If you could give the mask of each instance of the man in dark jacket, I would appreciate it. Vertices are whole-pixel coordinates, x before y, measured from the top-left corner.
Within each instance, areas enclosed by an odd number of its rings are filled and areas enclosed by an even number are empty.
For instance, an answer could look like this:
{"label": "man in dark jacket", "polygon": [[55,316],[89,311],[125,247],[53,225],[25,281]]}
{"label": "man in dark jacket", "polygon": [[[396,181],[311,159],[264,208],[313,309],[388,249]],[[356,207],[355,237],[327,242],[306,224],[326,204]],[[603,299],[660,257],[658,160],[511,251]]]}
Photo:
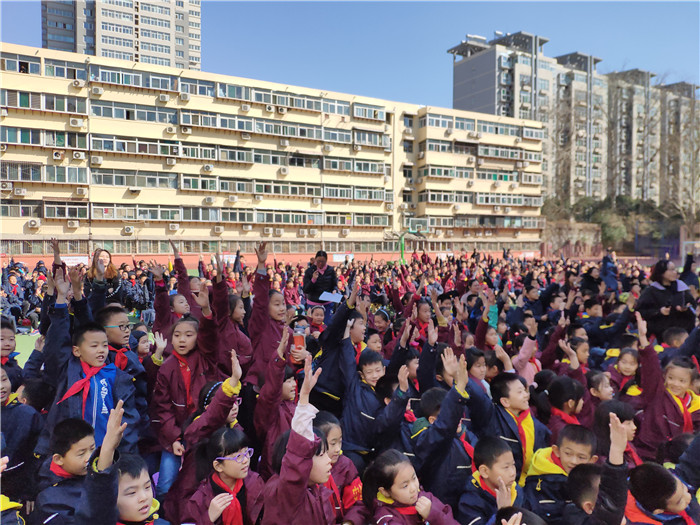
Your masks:
{"label": "man in dark jacket", "polygon": [[335,291],[337,287],[337,277],[334,268],[327,264],[327,253],[321,250],[316,253],[314,264],[310,265],[305,272],[303,280],[303,291],[306,297],[307,302],[307,306],[319,304],[325,306],[325,315],[324,324],[329,325],[332,315],[332,303],[321,301],[320,296],[325,292],[331,293]]}

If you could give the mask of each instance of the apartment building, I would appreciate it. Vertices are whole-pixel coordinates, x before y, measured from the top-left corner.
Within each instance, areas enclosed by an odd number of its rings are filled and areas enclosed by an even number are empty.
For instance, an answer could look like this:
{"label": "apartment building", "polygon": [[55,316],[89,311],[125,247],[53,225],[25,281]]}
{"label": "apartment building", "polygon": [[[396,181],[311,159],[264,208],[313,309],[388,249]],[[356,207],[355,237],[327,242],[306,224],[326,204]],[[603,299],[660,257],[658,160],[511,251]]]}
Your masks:
{"label": "apartment building", "polygon": [[148,2],[137,0],[42,0],[42,47],[104,57],[193,70],[201,70],[201,0],[152,0]]}
{"label": "apartment building", "polygon": [[333,254],[396,254],[402,235],[408,247],[443,253],[479,248],[490,251],[539,252],[541,238],[542,125],[534,121],[411,104],[261,81],[2,43],[1,148],[2,230],[1,253],[29,256],[48,253],[48,238],[59,237],[66,253],[84,254],[101,245],[116,254],[169,254],[168,239],[181,240],[184,254],[233,252],[239,244],[247,254],[260,238],[269,240],[276,254],[309,254],[322,247]]}

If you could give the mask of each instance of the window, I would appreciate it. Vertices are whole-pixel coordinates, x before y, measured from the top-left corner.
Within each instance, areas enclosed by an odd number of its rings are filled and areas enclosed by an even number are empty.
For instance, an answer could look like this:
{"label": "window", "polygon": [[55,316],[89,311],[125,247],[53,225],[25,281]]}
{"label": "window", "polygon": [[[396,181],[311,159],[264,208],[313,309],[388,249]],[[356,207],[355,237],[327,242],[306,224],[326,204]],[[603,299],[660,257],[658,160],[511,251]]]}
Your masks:
{"label": "window", "polygon": [[157,122],[169,124],[177,124],[177,110],[157,106],[145,106],[130,104],[124,104],[113,102],[108,102],[96,101],[91,104],[91,112],[93,116],[149,122]]}
{"label": "window", "polygon": [[413,153],[413,141],[408,140],[404,140],[403,143],[403,151],[406,153]]}
{"label": "window", "polygon": [[374,132],[354,130],[354,142],[357,144],[369,146],[380,147],[390,147],[389,137],[378,132]]}
{"label": "window", "polygon": [[181,92],[183,92],[207,96],[214,97],[215,88],[214,83],[201,80],[185,78],[180,79]]}
{"label": "window", "polygon": [[65,17],[70,18],[74,17],[73,11],[63,10],[55,8],[49,7],[47,9],[47,13]]}
{"label": "window", "polygon": [[201,23],[190,20],[188,24],[189,24],[189,27],[194,28],[201,28]]}
{"label": "window", "polygon": [[88,184],[87,168],[82,167],[62,166],[47,165],[45,169],[46,176],[45,181],[49,183]]}
{"label": "window", "polygon": [[47,25],[49,27],[51,27],[61,29],[72,30],[73,28],[73,24],[65,22],[60,22],[53,20],[48,20]]}
{"label": "window", "polygon": [[352,143],[352,133],[348,130],[344,130],[329,128],[324,128],[323,132],[324,132],[323,140],[329,142],[336,142],[349,144]]}
{"label": "window", "polygon": [[103,8],[101,12],[102,16],[106,18],[111,18],[125,20],[129,21],[133,21],[133,14],[125,12],[112,10]]}
{"label": "window", "polygon": [[41,93],[20,92],[12,90],[3,90],[0,91],[0,103],[4,106],[18,108],[37,109],[41,109]]}
{"label": "window", "polygon": [[354,103],[353,106],[353,116],[357,118],[373,120],[384,121],[386,120],[386,113],[384,108],[379,106],[374,106]]}
{"label": "window", "polygon": [[458,117],[455,117],[455,128],[460,130],[475,131],[475,123],[474,119],[470,119]]}
{"label": "window", "polygon": [[58,131],[45,130],[45,145],[50,147],[69,148],[87,149],[87,135],[83,133],[79,133]]}
{"label": "window", "polygon": [[188,35],[190,39],[200,40],[201,39],[201,35],[197,33],[191,33],[191,31]]}
{"label": "window", "polygon": [[133,34],[133,28],[128,26],[112,23],[106,22],[102,22],[102,31],[110,31],[125,34]]}
{"label": "window", "polygon": [[0,127],[0,142],[13,144],[34,145],[41,145],[41,131],[33,129],[8,127]]}
{"label": "window", "polygon": [[176,45],[180,45],[183,46],[184,44],[184,39],[180,37],[176,37],[175,40]]}
{"label": "window", "polygon": [[201,51],[201,46],[199,45],[193,44],[189,44],[189,50],[192,51]]}
{"label": "window", "polygon": [[180,25],[176,25],[176,32],[180,33],[184,33],[184,26]]}
{"label": "window", "polygon": [[100,69],[98,78],[100,82],[123,85],[130,86],[141,86],[141,75],[129,72],[117,70]]}
{"label": "window", "polygon": [[125,38],[111,36],[109,35],[102,35],[102,43],[104,44],[132,48],[133,46],[133,40]]}
{"label": "window", "polygon": [[176,52],[175,53],[177,58],[184,58],[184,52],[180,50],[176,50]]}
{"label": "window", "polygon": [[140,21],[141,24],[156,26],[157,27],[170,28],[170,21],[147,16],[141,16]]}
{"label": "window", "polygon": [[428,114],[427,117],[427,126],[432,127],[449,128],[453,127],[453,119],[451,116]]}
{"label": "window", "polygon": [[146,3],[140,2],[140,8],[142,12],[150,12],[163,15],[170,16],[170,8],[168,7]]}
{"label": "window", "polygon": [[104,57],[118,59],[122,60],[133,61],[133,53],[124,52],[113,50],[103,50],[101,55]]}
{"label": "window", "polygon": [[[10,201],[3,200],[0,206],[0,216],[5,217],[40,217],[40,209],[41,203],[39,202],[34,203],[26,202],[19,203]],[[41,249],[36,252],[38,253],[45,253],[42,246]],[[10,250],[2,250],[6,253]]]}
{"label": "window", "polygon": [[342,171],[353,172],[353,161],[350,159],[346,159],[334,158],[324,157],[324,170],[331,171]]}
{"label": "window", "polygon": [[145,171],[117,170],[99,169],[91,168],[91,175],[92,183],[98,185],[137,187],[169,189],[177,189],[177,174]]}
{"label": "window", "polygon": [[52,95],[46,94],[44,97],[44,108],[49,111],[54,111],[85,114],[87,113],[86,104],[86,98],[68,97],[60,95]]}
{"label": "window", "polygon": [[184,13],[177,12],[176,15],[176,20],[184,20]]}
{"label": "window", "polygon": [[349,116],[350,108],[350,103],[345,101],[324,99],[322,104],[323,112],[328,113],[344,115]]}
{"label": "window", "polygon": [[44,204],[44,218],[49,219],[61,219],[65,218],[76,219],[88,219],[88,209],[87,204],[77,204],[55,203],[50,203],[48,202]]}
{"label": "window", "polygon": [[170,33],[163,32],[147,29],[141,28],[141,34],[140,32],[142,38],[148,38],[165,41],[170,41]]}
{"label": "window", "polygon": [[41,171],[42,165],[23,162],[11,161],[3,161],[0,165],[0,180],[8,181],[41,182]]}

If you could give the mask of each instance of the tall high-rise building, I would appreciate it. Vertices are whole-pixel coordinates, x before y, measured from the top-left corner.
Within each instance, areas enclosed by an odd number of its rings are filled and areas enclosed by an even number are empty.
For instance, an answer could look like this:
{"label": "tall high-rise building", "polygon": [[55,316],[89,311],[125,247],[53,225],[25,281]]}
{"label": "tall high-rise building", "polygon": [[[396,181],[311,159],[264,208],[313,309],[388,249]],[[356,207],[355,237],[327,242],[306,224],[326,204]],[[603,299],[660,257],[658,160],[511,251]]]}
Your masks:
{"label": "tall high-rise building", "polygon": [[42,0],[42,47],[91,55],[200,71],[201,65],[201,0],[152,0],[148,2],[137,0]]}

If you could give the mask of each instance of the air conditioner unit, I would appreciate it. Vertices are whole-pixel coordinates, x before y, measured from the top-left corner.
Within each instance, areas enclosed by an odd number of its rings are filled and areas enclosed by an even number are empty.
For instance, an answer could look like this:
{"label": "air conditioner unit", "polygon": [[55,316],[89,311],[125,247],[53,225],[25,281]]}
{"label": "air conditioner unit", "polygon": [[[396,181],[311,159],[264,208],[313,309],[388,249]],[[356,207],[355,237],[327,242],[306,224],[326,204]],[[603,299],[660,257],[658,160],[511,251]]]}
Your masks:
{"label": "air conditioner unit", "polygon": [[241,133],[240,138],[243,140],[249,140],[251,139],[251,135],[248,133]]}
{"label": "air conditioner unit", "polygon": [[322,203],[322,199],[318,197],[314,197],[312,200],[313,204],[316,205],[320,205]]}
{"label": "air conditioner unit", "polygon": [[252,225],[248,224],[246,224],[242,226],[242,230],[245,231],[252,231],[253,228]]}
{"label": "air conditioner unit", "polygon": [[216,226],[214,226],[214,233],[217,234],[223,234],[224,232],[224,226],[218,225]]}
{"label": "air conditioner unit", "polygon": [[192,133],[192,129],[191,127],[187,127],[183,126],[182,128],[181,126],[181,132],[184,134],[190,134]]}
{"label": "air conditioner unit", "polygon": [[474,183],[474,181],[472,180],[468,180],[467,183],[467,187],[473,187]]}
{"label": "air conditioner unit", "polygon": [[452,237],[454,235],[454,231],[452,230],[446,230],[445,235],[448,237]]}
{"label": "air conditioner unit", "polygon": [[273,228],[269,227],[264,227],[263,230],[263,234],[266,235],[272,235],[272,232]]}
{"label": "air conditioner unit", "polygon": [[355,144],[357,145],[353,145],[353,150],[356,151],[361,151],[363,146]]}
{"label": "air conditioner unit", "polygon": [[394,207],[393,203],[386,203],[385,206],[386,210],[390,211],[394,209]]}
{"label": "air conditioner unit", "polygon": [[123,229],[124,236],[125,235],[131,235],[134,233],[135,229],[133,226],[125,226]]}
{"label": "air conditioner unit", "polygon": [[410,203],[410,207],[411,209],[415,209],[417,208],[417,204],[415,203]]}
{"label": "air conditioner unit", "polygon": [[498,205],[497,205],[493,207],[493,211],[495,212],[499,212],[501,211],[501,207]]}
{"label": "air conditioner unit", "polygon": [[425,156],[425,152],[419,152],[418,154],[418,158],[421,159],[423,159]]}
{"label": "air conditioner unit", "polygon": [[493,234],[494,233],[490,230],[486,230],[484,233],[485,236],[492,236]]}
{"label": "air conditioner unit", "polygon": [[177,223],[170,223],[168,226],[168,230],[171,231],[178,231],[180,227],[181,226]]}
{"label": "air conditioner unit", "polygon": [[530,164],[530,162],[526,160],[527,161],[523,161],[523,167],[528,167]]}
{"label": "air conditioner unit", "polygon": [[191,98],[189,93],[180,93],[179,97],[181,101],[189,101],[190,99]]}
{"label": "air conditioner unit", "polygon": [[520,231],[515,231],[513,234],[516,238],[520,236]]}
{"label": "air conditioner unit", "polygon": [[88,188],[86,187],[77,187],[75,191],[76,195],[81,196],[87,196],[88,194]]}
{"label": "air conditioner unit", "polygon": [[69,125],[72,127],[79,127],[77,128],[83,127],[84,123],[83,119],[77,118],[71,118],[69,121]]}
{"label": "air conditioner unit", "polygon": [[287,139],[280,139],[280,146],[284,147],[288,147],[290,144],[289,140]]}
{"label": "air conditioner unit", "polygon": [[484,163],[484,159],[479,158],[477,161],[477,165],[483,165]]}
{"label": "air conditioner unit", "polygon": [[501,184],[500,181],[494,181],[492,185],[495,188],[499,188]]}
{"label": "air conditioner unit", "polygon": [[512,208],[510,207],[505,207],[504,210],[505,213],[510,213],[512,210]]}
{"label": "air conditioner unit", "polygon": [[104,93],[104,89],[101,87],[100,87],[94,86],[91,91],[92,95],[96,95],[97,96],[101,95]]}
{"label": "air conditioner unit", "polygon": [[14,188],[14,195],[17,196],[26,196],[27,192],[26,188]]}
{"label": "air conditioner unit", "polygon": [[63,150],[55,150],[52,152],[52,156],[53,160],[59,160],[59,161],[64,159],[65,153]]}
{"label": "air conditioner unit", "polygon": [[83,80],[77,79],[72,82],[72,86],[76,88],[83,88],[85,85],[85,81]]}
{"label": "air conditioner unit", "polygon": [[263,199],[263,195],[255,195],[254,198],[257,201],[262,201]]}
{"label": "air conditioner unit", "polygon": [[413,133],[413,129],[410,127],[406,127],[408,128],[404,128],[403,132],[405,133],[403,134],[412,135]]}
{"label": "air conditioner unit", "polygon": [[518,187],[518,183],[514,182],[509,185],[509,186],[511,190],[517,189]]}
{"label": "air conditioner unit", "polygon": [[400,207],[400,209],[404,210],[408,208],[408,203],[401,203],[399,207]]}
{"label": "air conditioner unit", "polygon": [[234,203],[238,202],[238,196],[236,195],[229,195],[228,198],[228,202],[230,203]]}
{"label": "air conditioner unit", "polygon": [[482,138],[482,134],[481,132],[477,132],[475,136],[477,139],[481,139]]}
{"label": "air conditioner unit", "polygon": [[521,168],[523,167],[523,163],[521,161],[517,161],[519,162],[516,162],[516,166],[517,168]]}
{"label": "air conditioner unit", "polygon": [[159,97],[159,102],[161,102],[166,103],[170,101],[170,95],[166,94],[160,94]]}
{"label": "air conditioner unit", "polygon": [[71,220],[67,221],[67,226],[68,228],[75,229],[79,227],[80,223],[78,220]]}
{"label": "air conditioner unit", "polygon": [[128,191],[133,194],[138,194],[141,192],[141,188],[139,187],[130,187],[129,186]]}
{"label": "air conditioner unit", "polygon": [[8,110],[5,108],[1,108],[0,111],[0,116],[5,117],[9,116],[8,115]]}
{"label": "air conditioner unit", "polygon": [[286,114],[288,110],[287,109],[286,107],[278,107],[278,112],[281,114]]}
{"label": "air conditioner unit", "polygon": [[478,138],[478,133],[474,131],[472,131],[467,135],[471,138]]}
{"label": "air conditioner unit", "polygon": [[348,236],[350,232],[350,229],[346,228],[343,228],[341,231],[341,235],[344,236]]}
{"label": "air conditioner unit", "polygon": [[324,152],[331,152],[333,150],[333,146],[329,144],[325,144],[323,147]]}
{"label": "air conditioner unit", "polygon": [[305,237],[308,233],[308,230],[306,229],[299,229],[298,231],[298,235],[301,237]]}
{"label": "air conditioner unit", "polygon": [[449,136],[450,135],[453,133],[453,128],[447,128],[445,132],[445,134]]}
{"label": "air conditioner unit", "polygon": [[284,176],[288,175],[289,171],[289,168],[285,166],[283,166],[279,168],[278,173],[283,176]]}
{"label": "air conditioner unit", "polygon": [[520,143],[522,139],[520,137],[516,137],[515,139],[515,143]]}
{"label": "air conditioner unit", "polygon": [[269,104],[265,106],[265,111],[270,112],[274,112],[274,106]]}
{"label": "air conditioner unit", "polygon": [[173,134],[177,132],[177,128],[174,126],[168,126],[165,131],[169,134]]}
{"label": "air conditioner unit", "polygon": [[203,166],[203,170],[206,172],[212,172],[214,169],[214,165],[210,164],[206,164]]}
{"label": "air conditioner unit", "polygon": [[91,160],[91,164],[97,165],[101,165],[103,162],[103,156],[93,155],[90,160]]}
{"label": "air conditioner unit", "polygon": [[86,152],[74,151],[72,155],[72,158],[75,160],[85,160],[86,158]]}
{"label": "air conditioner unit", "polygon": [[424,180],[423,177],[418,177],[415,181],[416,184],[418,185],[422,184]]}
{"label": "air conditioner unit", "polygon": [[318,234],[318,230],[314,228],[310,229],[309,230],[309,236],[316,236]]}
{"label": "air conditioner unit", "polygon": [[1,182],[0,183],[0,191],[11,191],[13,188],[13,183],[11,182],[3,181]]}
{"label": "air conditioner unit", "polygon": [[242,104],[240,107],[241,111],[246,112],[250,111],[251,107],[249,104]]}
{"label": "air conditioner unit", "polygon": [[32,219],[27,222],[27,227],[31,229],[36,229],[40,227],[41,225],[41,220],[39,219]]}
{"label": "air conditioner unit", "polygon": [[473,156],[469,156],[467,160],[468,163],[474,163],[476,160],[477,159]]}
{"label": "air conditioner unit", "polygon": [[176,165],[177,161],[177,159],[175,158],[167,158],[166,161],[166,165],[172,166]]}
{"label": "air conditioner unit", "polygon": [[453,207],[455,211],[458,211],[460,209],[460,205],[458,204],[454,204]]}
{"label": "air conditioner unit", "polygon": [[479,231],[481,230],[477,231],[476,230],[475,234],[478,238],[479,237],[483,236],[483,231]]}
{"label": "air conditioner unit", "polygon": [[213,196],[206,196],[204,200],[205,204],[209,204],[208,205],[214,204],[215,200]]}
{"label": "air conditioner unit", "polygon": [[284,229],[280,228],[275,228],[274,233],[275,236],[282,236],[284,232]]}

